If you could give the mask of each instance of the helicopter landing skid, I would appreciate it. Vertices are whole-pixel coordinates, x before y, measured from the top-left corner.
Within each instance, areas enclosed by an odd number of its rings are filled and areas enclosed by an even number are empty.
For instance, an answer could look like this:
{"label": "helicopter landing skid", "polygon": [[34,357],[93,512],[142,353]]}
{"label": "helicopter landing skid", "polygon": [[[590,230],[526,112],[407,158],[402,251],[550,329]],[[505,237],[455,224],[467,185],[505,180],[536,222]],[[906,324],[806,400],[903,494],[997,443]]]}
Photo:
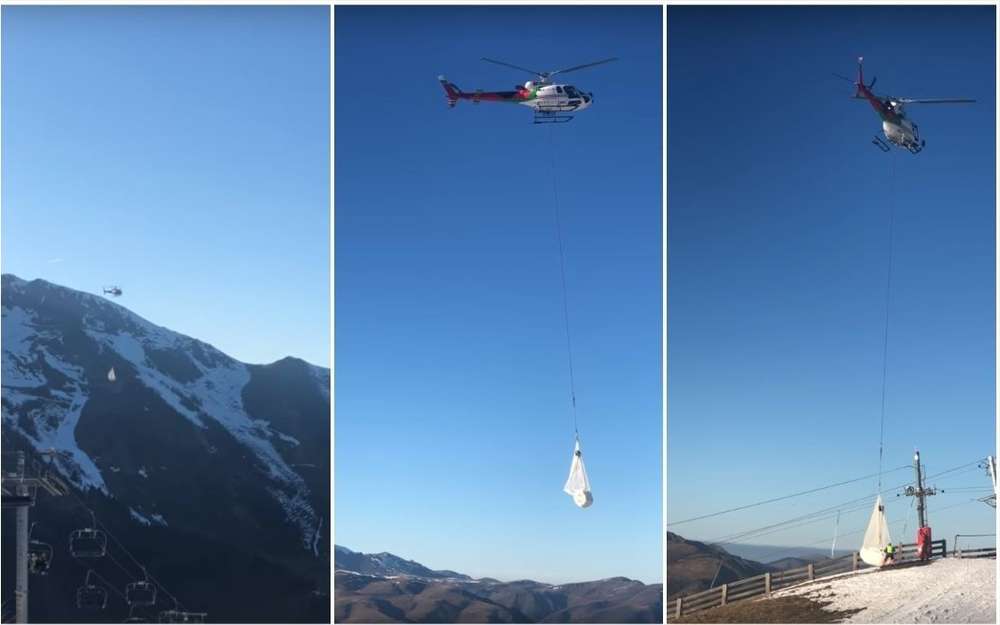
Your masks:
{"label": "helicopter landing skid", "polygon": [[925,145],[925,141],[921,140],[920,144],[913,143],[906,146],[907,150],[912,154],[917,154],[922,151],[922,150]]}
{"label": "helicopter landing skid", "polygon": [[881,137],[875,136],[872,141],[873,144],[883,152],[888,152],[892,149],[890,147]]}
{"label": "helicopter landing skid", "polygon": [[573,116],[555,112],[536,112],[534,118],[533,124],[543,124],[566,123],[572,120]]}

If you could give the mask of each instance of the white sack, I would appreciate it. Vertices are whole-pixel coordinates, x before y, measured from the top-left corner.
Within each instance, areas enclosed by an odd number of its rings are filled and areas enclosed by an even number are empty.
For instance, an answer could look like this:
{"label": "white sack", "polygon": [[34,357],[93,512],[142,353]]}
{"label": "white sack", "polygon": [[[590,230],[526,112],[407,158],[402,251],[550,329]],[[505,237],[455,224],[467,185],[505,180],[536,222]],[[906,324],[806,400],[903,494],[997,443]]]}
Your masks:
{"label": "white sack", "polygon": [[568,478],[563,490],[572,497],[574,502],[578,507],[583,508],[589,507],[593,502],[593,498],[589,481],[582,458],[579,441],[577,440],[575,446],[573,457]]}
{"label": "white sack", "polygon": [[872,566],[881,566],[884,555],[883,549],[891,540],[887,521],[886,521],[882,499],[878,496],[864,536],[863,542],[860,552],[860,556],[863,561]]}

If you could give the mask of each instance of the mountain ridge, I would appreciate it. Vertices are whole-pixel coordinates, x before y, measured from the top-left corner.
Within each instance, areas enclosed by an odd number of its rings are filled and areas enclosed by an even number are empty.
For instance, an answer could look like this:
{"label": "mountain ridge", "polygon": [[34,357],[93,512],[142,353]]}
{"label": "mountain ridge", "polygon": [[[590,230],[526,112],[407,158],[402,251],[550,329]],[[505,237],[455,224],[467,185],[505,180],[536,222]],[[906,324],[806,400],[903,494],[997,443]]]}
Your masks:
{"label": "mountain ridge", "polygon": [[[491,578],[475,578],[448,570],[434,571],[412,560],[406,560],[390,553],[365,554],[337,545],[335,549],[335,617],[338,622],[495,622],[518,623],[645,623],[660,622],[662,614],[662,584],[649,585],[621,576],[586,582],[576,582],[556,585],[526,580],[504,582]],[[362,573],[348,568],[360,564],[381,572]],[[400,563],[405,563],[407,572],[401,572]],[[390,567],[380,566],[388,560]]]}
{"label": "mountain ridge", "polygon": [[[329,559],[330,371],[291,356],[263,365],[242,363],[205,342],[156,325],[114,301],[40,280],[25,281],[11,274],[2,275],[3,349],[2,409],[5,446],[53,452],[47,461],[70,482],[79,506],[42,496],[32,514],[40,519],[36,534],[56,546],[55,562],[65,563],[45,580],[71,594],[80,582],[62,578],[75,575],[64,537],[87,522],[87,508],[117,534],[170,546],[171,554],[148,551],[150,559],[169,569],[157,577],[171,579],[212,611],[236,621],[328,619],[329,604],[312,602],[312,591],[327,592]],[[211,571],[253,589],[265,581],[299,598],[299,606],[268,613],[268,608],[246,609],[242,593],[232,588],[222,597],[198,580]],[[75,622],[80,616],[58,604],[37,606],[32,597],[32,619]],[[5,530],[4,573],[9,565]]]}

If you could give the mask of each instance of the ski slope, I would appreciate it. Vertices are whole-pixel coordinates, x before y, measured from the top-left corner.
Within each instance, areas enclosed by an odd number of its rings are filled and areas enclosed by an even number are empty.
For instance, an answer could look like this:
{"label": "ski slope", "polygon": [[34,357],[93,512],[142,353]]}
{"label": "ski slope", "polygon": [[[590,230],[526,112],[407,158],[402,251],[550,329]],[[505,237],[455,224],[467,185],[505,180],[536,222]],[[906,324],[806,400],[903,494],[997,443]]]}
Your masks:
{"label": "ski slope", "polygon": [[943,558],[924,566],[881,570],[873,569],[857,574],[836,577],[805,586],[785,590],[775,593],[775,597],[799,595],[812,599],[831,602],[826,608],[832,610],[862,610],[843,622],[854,623],[996,623],[996,559]]}

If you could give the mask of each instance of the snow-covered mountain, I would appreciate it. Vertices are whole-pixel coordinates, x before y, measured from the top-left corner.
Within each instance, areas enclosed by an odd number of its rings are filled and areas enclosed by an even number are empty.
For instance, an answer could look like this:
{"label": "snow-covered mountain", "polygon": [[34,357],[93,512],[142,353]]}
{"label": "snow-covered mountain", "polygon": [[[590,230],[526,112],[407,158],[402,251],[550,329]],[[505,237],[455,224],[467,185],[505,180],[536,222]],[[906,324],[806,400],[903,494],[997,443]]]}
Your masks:
{"label": "snow-covered mountain", "polygon": [[407,576],[430,580],[434,579],[471,580],[469,576],[449,570],[432,570],[417,562],[404,559],[387,552],[369,554],[353,551],[341,545],[335,545],[335,570],[385,577],[400,576]]}
{"label": "snow-covered mountain", "polygon": [[37,280],[28,282],[9,274],[2,277],[2,416],[4,439],[25,448],[50,452],[51,461],[88,505],[134,534],[145,527],[191,536],[280,562],[299,572],[328,566],[329,450],[330,371],[290,357],[265,366],[242,363],[203,342],[156,325],[105,298]]}

